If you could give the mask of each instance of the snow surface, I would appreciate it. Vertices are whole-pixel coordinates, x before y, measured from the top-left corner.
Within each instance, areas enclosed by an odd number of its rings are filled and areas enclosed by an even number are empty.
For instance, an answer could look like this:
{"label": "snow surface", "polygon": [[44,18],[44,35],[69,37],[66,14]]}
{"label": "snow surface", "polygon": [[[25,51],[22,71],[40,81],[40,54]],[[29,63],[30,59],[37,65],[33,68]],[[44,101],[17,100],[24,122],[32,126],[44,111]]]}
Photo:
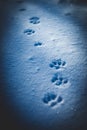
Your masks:
{"label": "snow surface", "polygon": [[[38,125],[39,124],[45,128],[48,127],[56,126],[68,125],[66,124],[74,125],[82,120],[78,117],[82,111],[83,114],[83,110],[81,104],[82,96],[84,92],[85,87],[84,82],[87,76],[86,72],[87,68],[87,55],[86,57],[87,46],[83,37],[80,26],[75,23],[76,18],[73,21],[72,15],[74,15],[74,11],[72,14],[73,6],[69,7],[66,7],[66,10],[60,6],[57,5],[50,2],[47,3],[43,2],[30,2],[26,1],[26,2],[19,4],[16,2],[10,2],[4,7],[9,12],[7,15],[7,21],[9,22],[9,26],[4,34],[3,45],[4,43],[4,54],[3,63],[5,78],[8,85],[5,89],[7,90],[7,96],[8,96],[12,106],[20,113],[27,122],[31,119],[31,122]],[[66,64],[62,65],[63,61]]]}

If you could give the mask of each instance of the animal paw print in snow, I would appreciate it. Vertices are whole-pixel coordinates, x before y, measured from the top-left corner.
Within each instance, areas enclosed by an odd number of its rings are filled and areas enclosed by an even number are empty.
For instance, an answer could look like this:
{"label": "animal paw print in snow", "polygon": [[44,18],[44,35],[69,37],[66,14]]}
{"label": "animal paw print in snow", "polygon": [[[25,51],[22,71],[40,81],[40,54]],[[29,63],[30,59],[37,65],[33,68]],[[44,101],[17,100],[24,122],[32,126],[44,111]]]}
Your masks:
{"label": "animal paw print in snow", "polygon": [[46,93],[44,96],[43,101],[46,105],[47,104],[51,101],[56,99],[57,95],[52,92],[50,93]]}
{"label": "animal paw print in snow", "polygon": [[56,75],[55,73],[51,80],[51,82],[58,86],[65,84],[69,83],[68,82],[68,79],[65,77],[60,76],[57,72]]}
{"label": "animal paw print in snow", "polygon": [[40,22],[39,17],[32,17],[28,20],[30,20],[30,23],[35,24],[39,24]]}
{"label": "animal paw print in snow", "polygon": [[52,68],[59,69],[61,67],[65,66],[66,64],[66,62],[60,59],[53,59],[51,63],[48,65]]}
{"label": "animal paw print in snow", "polygon": [[63,98],[60,96],[58,96],[52,92],[48,93],[46,93],[43,98],[44,99],[42,99],[44,103],[48,105],[48,103],[50,107],[55,107],[55,106],[63,101]]}
{"label": "animal paw print in snow", "polygon": [[24,33],[28,35],[30,35],[34,33],[35,33],[35,31],[31,29],[27,29],[23,31],[25,32]]}
{"label": "animal paw print in snow", "polygon": [[43,44],[41,42],[37,42],[33,45],[36,46],[41,46]]}

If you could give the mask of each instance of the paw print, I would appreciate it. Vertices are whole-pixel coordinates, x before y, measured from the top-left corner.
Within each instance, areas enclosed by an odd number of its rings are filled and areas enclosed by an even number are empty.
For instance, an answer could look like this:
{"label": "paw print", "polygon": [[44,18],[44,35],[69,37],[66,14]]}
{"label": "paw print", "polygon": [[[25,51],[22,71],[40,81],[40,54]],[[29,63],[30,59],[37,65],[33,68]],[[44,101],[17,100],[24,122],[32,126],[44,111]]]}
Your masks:
{"label": "paw print", "polygon": [[43,44],[41,42],[37,42],[33,45],[36,46],[41,46]]}
{"label": "paw print", "polygon": [[34,33],[35,33],[35,31],[31,29],[27,29],[23,31],[25,32],[24,33],[28,35],[30,35]]}
{"label": "paw print", "polygon": [[43,103],[44,103],[50,106],[50,107],[54,107],[58,105],[56,104],[60,104],[63,100],[64,99],[60,96],[58,96],[52,92],[48,93],[46,93],[43,98],[42,101],[43,99]]}
{"label": "paw print", "polygon": [[39,24],[40,22],[39,17],[32,17],[28,20],[30,20],[30,23],[35,24]]}
{"label": "paw print", "polygon": [[66,64],[66,62],[60,59],[53,59],[51,63],[48,65],[52,68],[58,69],[65,66]]}
{"label": "paw print", "polygon": [[51,80],[51,82],[58,86],[65,84],[69,83],[68,82],[68,79],[65,77],[60,76],[57,72],[56,74],[54,74]]}

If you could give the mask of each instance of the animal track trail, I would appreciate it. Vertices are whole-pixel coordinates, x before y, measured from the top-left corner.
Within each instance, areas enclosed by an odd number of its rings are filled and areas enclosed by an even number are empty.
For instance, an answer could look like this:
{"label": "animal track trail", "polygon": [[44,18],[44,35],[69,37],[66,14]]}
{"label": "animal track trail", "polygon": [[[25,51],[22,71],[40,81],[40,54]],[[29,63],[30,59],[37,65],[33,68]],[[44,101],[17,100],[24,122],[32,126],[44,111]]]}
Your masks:
{"label": "animal track trail", "polygon": [[[43,98],[43,100],[42,98],[43,102],[51,107],[54,107],[61,103],[63,100],[62,96],[57,96],[55,93],[51,92],[50,93],[46,93]],[[68,79],[67,78],[62,76],[61,72],[58,72],[54,74],[51,80],[51,82],[55,84],[57,86],[59,86],[64,85],[68,83]],[[51,63],[48,65],[52,68],[58,69],[65,66],[66,64],[65,60],[64,62],[61,58],[59,59],[53,59]]]}
{"label": "animal track trail", "polygon": [[40,22],[40,18],[38,17],[32,17],[29,19],[30,23],[35,24],[39,24]]}
{"label": "animal track trail", "polygon": [[[35,16],[36,17],[32,17],[29,19],[30,23],[35,24],[39,24],[40,22],[40,18]],[[35,30],[31,29],[25,29],[24,32],[25,34],[30,35],[34,34],[35,32]],[[35,43],[35,46],[39,46],[42,45],[39,41],[36,45]],[[20,11],[25,11],[26,9],[25,8],[21,8],[21,9],[18,10]]]}
{"label": "animal track trail", "polygon": [[51,81],[53,83],[57,86],[64,85],[68,83],[68,79],[67,78],[62,76],[58,73],[55,73],[52,78]]}
{"label": "animal track trail", "polygon": [[44,104],[46,104],[51,107],[54,107],[61,103],[63,100],[64,99],[60,96],[57,96],[55,93],[51,92],[50,93],[46,93],[43,98],[44,99],[42,99]]}
{"label": "animal track trail", "polygon": [[65,66],[66,64],[65,60],[64,62],[61,58],[59,59],[53,59],[51,63],[48,65],[52,68],[59,69]]}
{"label": "animal track trail", "polygon": [[[62,102],[63,100],[62,96],[59,96],[52,92],[49,93],[49,92],[43,95],[45,96],[42,98],[43,103],[51,107],[52,108],[56,106]],[[65,84],[69,83],[68,82],[68,79],[60,75],[58,74],[60,73],[55,73],[57,74],[54,74],[51,80],[51,82],[58,86]],[[65,66],[66,64],[65,60],[64,62],[61,58],[59,59],[53,59],[51,63],[49,64],[50,68],[52,68],[59,69]],[[32,17],[28,20],[30,20],[30,23],[35,24],[39,24],[40,22],[40,21],[39,17]],[[25,29],[24,32],[25,34],[30,35],[34,34],[36,32],[32,29]],[[41,42],[37,42],[33,45],[36,47],[38,47],[42,45],[42,43]],[[20,11],[25,11],[25,9],[21,9]]]}
{"label": "animal track trail", "polygon": [[32,29],[25,29],[24,32],[25,34],[30,35],[34,34],[36,32]]}

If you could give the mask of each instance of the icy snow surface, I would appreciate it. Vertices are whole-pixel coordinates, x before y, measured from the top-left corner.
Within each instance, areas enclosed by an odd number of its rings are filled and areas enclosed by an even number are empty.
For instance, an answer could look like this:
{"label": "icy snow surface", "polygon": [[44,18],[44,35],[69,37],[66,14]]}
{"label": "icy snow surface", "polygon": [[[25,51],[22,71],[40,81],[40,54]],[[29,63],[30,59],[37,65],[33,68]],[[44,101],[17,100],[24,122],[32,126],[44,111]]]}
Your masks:
{"label": "icy snow surface", "polygon": [[9,26],[5,33],[3,43],[4,41],[4,63],[5,77],[9,86],[6,89],[13,106],[20,111],[26,119],[31,118],[31,121],[44,126],[48,125],[49,127],[53,123],[59,125],[64,121],[66,123],[67,121],[72,123],[73,117],[76,122],[78,117],[74,117],[80,107],[81,94],[83,93],[84,89],[83,82],[85,77],[87,76],[85,72],[86,64],[82,64],[87,62],[87,57],[85,57],[86,50],[87,46],[84,50],[82,43],[84,42],[82,36],[80,29],[73,21],[70,15],[67,10],[63,10],[60,6],[50,3],[26,2],[19,4],[17,2],[13,2],[6,7],[9,12],[8,16]]}

